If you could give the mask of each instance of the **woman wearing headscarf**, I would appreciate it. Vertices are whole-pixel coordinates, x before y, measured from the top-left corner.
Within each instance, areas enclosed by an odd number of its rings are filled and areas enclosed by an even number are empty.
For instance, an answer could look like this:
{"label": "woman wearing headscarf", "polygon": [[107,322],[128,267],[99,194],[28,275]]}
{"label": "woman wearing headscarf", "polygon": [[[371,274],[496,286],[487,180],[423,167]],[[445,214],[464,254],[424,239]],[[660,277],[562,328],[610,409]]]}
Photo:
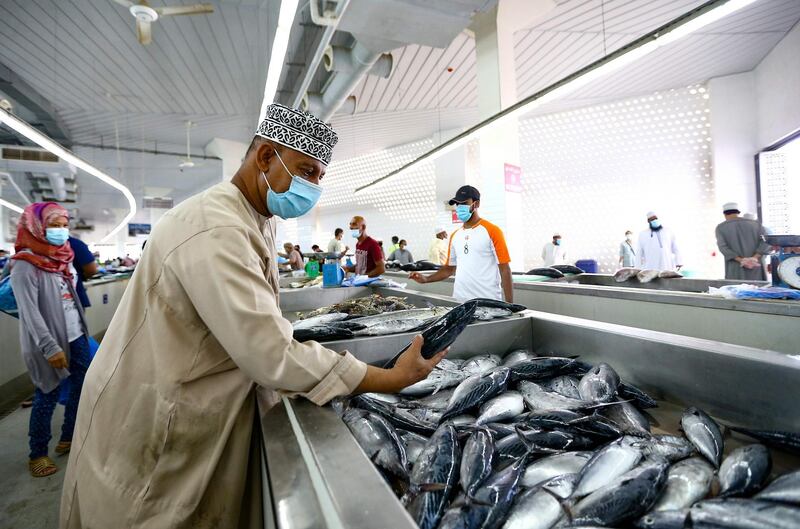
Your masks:
{"label": "woman wearing headscarf", "polygon": [[72,265],[74,255],[68,240],[68,212],[55,202],[33,203],[24,209],[19,223],[11,274],[11,282],[19,310],[21,351],[35,389],[29,427],[30,460],[28,468],[34,477],[49,476],[58,470],[55,464],[48,456],[48,446],[51,436],[51,419],[59,397],[59,383],[70,376],[70,392],[65,411],[60,441],[55,449],[56,454],[67,454],[70,448],[81,389],[90,358],[87,327],[83,311],[76,292],[76,272]]}

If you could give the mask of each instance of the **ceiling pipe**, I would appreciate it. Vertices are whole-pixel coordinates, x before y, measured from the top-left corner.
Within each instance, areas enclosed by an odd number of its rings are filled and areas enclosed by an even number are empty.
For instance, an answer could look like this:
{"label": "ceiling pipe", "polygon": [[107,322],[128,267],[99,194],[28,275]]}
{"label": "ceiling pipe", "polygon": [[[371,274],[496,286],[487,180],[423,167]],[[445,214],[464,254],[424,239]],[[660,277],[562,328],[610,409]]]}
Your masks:
{"label": "ceiling pipe", "polygon": [[311,55],[312,59],[304,71],[302,79],[292,101],[291,107],[298,107],[314,77],[322,58],[324,51],[328,47],[340,20],[346,9],[350,0],[342,0],[337,7],[339,14],[334,23],[331,17],[320,17],[317,2],[319,0],[311,0],[310,5],[311,16],[313,22],[325,28],[320,40],[313,54]]}
{"label": "ceiling pipe", "polygon": [[[305,111],[316,115],[322,111],[322,96],[318,93],[306,93],[301,101],[299,108]],[[335,115],[354,115],[357,107],[357,99],[355,95],[349,95],[336,112]]]}
{"label": "ceiling pipe", "polygon": [[[340,46],[328,46],[323,55],[323,65],[326,71],[331,72],[352,73],[356,67],[353,48],[349,48]],[[389,78],[393,68],[393,57],[391,53],[382,53],[367,74],[378,76],[384,78]]]}
{"label": "ceiling pipe", "polygon": [[[357,40],[349,52],[347,60],[349,72],[342,72],[335,70],[335,62],[333,66],[335,73],[322,94],[319,102],[320,108],[317,114],[320,119],[327,121],[339,108],[364,76],[368,74],[373,67],[385,53],[381,51],[374,51]],[[309,98],[309,102],[312,106],[318,102]]]}

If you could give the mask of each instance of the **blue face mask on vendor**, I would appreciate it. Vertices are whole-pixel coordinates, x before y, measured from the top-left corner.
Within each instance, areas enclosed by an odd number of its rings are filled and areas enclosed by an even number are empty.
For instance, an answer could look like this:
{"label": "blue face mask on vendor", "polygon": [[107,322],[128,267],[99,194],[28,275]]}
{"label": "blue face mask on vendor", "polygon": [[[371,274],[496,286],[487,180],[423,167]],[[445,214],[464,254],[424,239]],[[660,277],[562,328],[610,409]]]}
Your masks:
{"label": "blue face mask on vendor", "polygon": [[661,224],[660,220],[656,219],[649,221],[650,228],[658,230],[657,229],[661,228]]}
{"label": "blue face mask on vendor", "polygon": [[273,191],[265,174],[262,175],[268,187],[266,203],[269,212],[284,219],[296,218],[305,214],[315,206],[322,193],[321,187],[291,173],[276,150],[275,153],[281,164],[292,179],[289,189],[281,194]]}
{"label": "blue face mask on vendor", "polygon": [[470,205],[462,204],[458,204],[456,207],[456,214],[458,218],[462,222],[467,222],[471,218],[473,213]]}

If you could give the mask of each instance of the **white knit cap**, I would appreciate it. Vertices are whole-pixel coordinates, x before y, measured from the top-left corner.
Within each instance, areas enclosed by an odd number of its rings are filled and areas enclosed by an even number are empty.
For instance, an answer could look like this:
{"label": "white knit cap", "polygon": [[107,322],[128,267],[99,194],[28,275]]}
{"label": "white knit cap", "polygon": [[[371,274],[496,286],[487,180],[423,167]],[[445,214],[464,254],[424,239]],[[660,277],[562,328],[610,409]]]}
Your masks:
{"label": "white knit cap", "polygon": [[656,213],[652,211],[650,211],[647,213],[647,217],[648,219],[652,217],[657,217]]}
{"label": "white knit cap", "polygon": [[445,234],[447,230],[442,226],[438,226],[435,230],[435,235],[437,235],[440,233],[445,232]]}
{"label": "white knit cap", "polygon": [[730,203],[725,203],[722,207],[723,212],[726,211],[734,210],[739,211],[739,208],[738,203],[734,202],[728,202]]}

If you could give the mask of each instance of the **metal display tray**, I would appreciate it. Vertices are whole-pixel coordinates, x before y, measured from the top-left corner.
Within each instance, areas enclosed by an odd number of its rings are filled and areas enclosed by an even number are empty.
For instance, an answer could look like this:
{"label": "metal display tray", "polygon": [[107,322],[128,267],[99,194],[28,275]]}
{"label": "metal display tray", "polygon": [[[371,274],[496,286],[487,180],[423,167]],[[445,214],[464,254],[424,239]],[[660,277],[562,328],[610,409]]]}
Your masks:
{"label": "metal display tray", "polygon": [[[652,411],[664,431],[675,431],[682,408],[689,405],[702,407],[723,423],[748,425],[759,428],[800,431],[800,360],[776,352],[540,312],[526,311],[522,317],[470,325],[457,339],[450,351],[450,357],[464,358],[489,352],[502,354],[518,348],[529,348],[543,355],[577,355],[589,362],[605,361],[614,366],[624,380],[638,385],[660,401],[660,407]],[[276,527],[290,529],[305,527],[377,527],[411,529],[415,526],[342,422],[330,407],[320,408],[303,399],[285,400],[265,415],[262,424],[265,432],[281,432],[265,435],[265,447]],[[348,350],[362,360],[373,363],[385,361],[410,341],[410,333],[327,343],[328,347],[338,351]],[[775,469],[800,468],[800,459],[778,454]]]}

